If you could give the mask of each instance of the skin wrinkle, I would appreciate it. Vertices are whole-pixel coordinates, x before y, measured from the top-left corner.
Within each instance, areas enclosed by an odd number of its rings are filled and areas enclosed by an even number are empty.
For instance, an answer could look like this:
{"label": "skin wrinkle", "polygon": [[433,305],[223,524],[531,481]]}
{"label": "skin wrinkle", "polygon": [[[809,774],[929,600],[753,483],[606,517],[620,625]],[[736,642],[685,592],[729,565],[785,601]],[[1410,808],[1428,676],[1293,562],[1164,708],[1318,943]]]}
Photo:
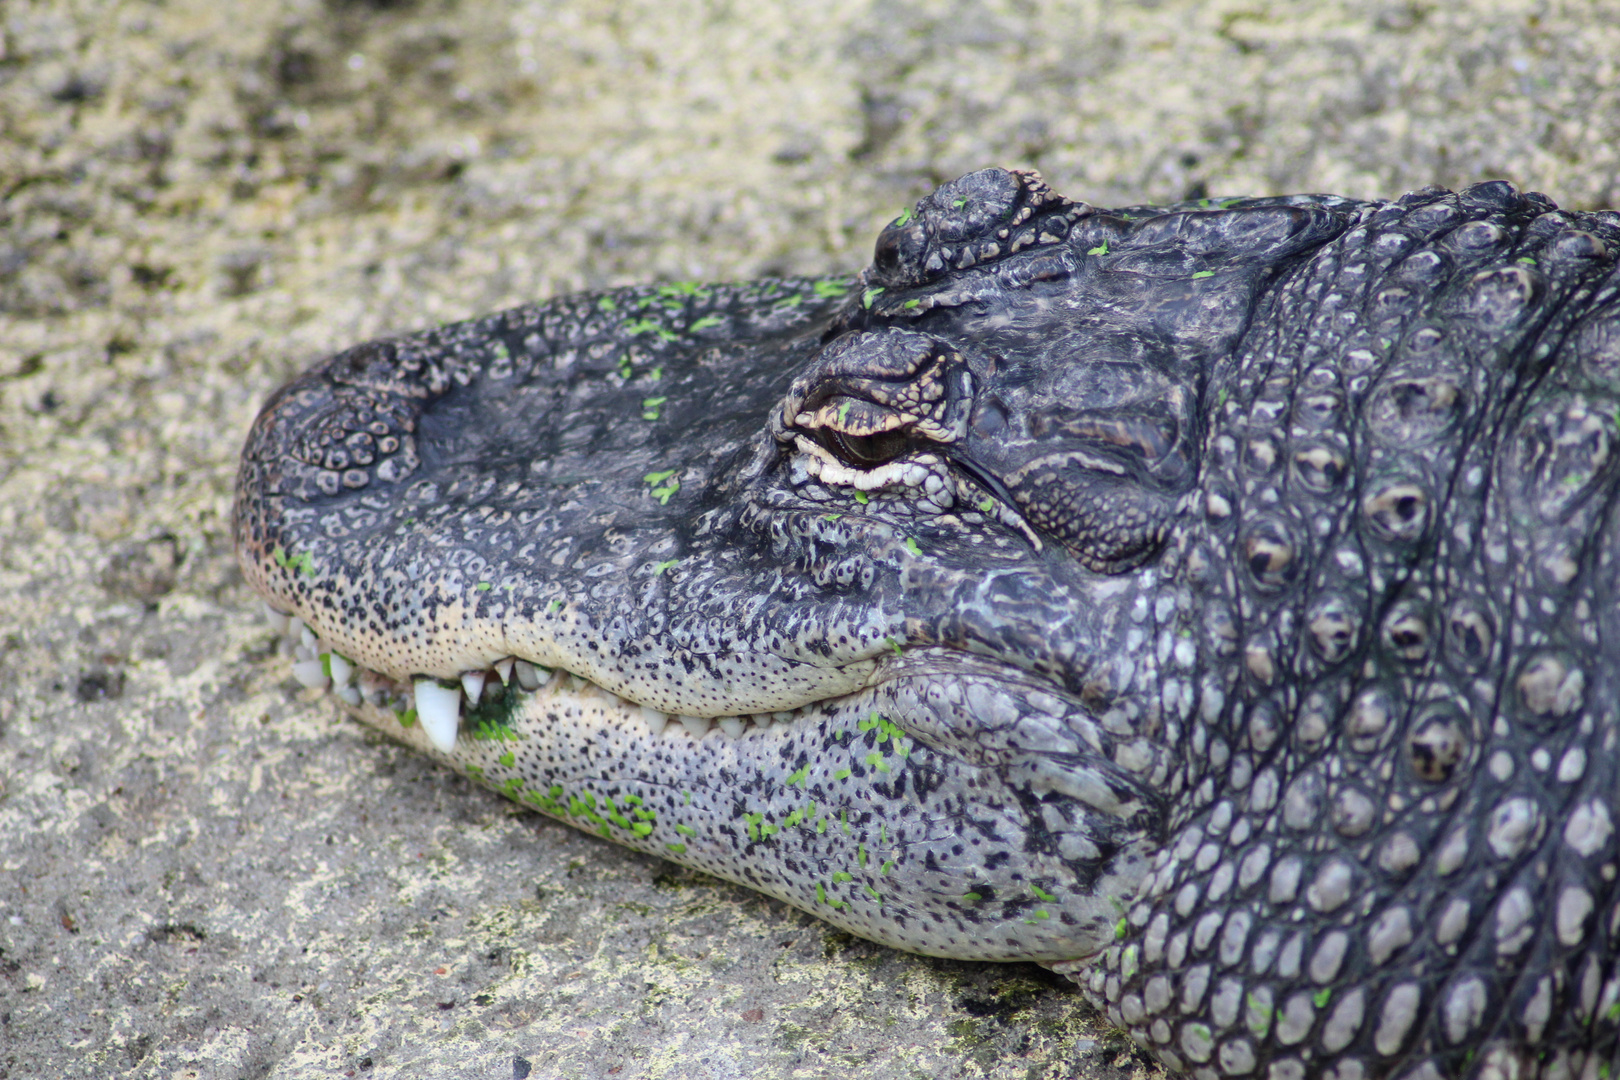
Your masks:
{"label": "skin wrinkle", "polygon": [[[1616,441],[1620,439],[1615,214],[1568,214],[1499,182],[1370,203],[1317,195],[1105,212],[1059,197],[1032,174],[986,170],[947,184],[889,226],[856,281],[793,279],[732,286],[663,286],[568,298],[341,353],[277,393],[257,422],[243,457],[235,528],[245,575],[288,623],[300,680],[333,687],[359,717],[517,800],[604,837],[748,884],[873,940],[932,955],[1041,961],[1064,973],[1172,1070],[1274,1076],[1605,1075],[1620,1026],[1616,869]],[[457,717],[413,714],[431,678],[456,691],[493,669]]]}

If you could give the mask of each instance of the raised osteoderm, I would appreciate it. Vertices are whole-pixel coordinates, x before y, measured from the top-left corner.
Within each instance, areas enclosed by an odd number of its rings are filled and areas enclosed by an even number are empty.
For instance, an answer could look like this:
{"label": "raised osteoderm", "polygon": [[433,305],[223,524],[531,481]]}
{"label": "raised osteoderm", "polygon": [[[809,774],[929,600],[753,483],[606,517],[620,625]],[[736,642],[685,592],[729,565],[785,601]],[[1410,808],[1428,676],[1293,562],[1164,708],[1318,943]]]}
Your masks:
{"label": "raised osteoderm", "polygon": [[293,641],[299,681],[331,688],[359,717],[504,794],[609,839],[760,889],[865,937],[929,955],[1042,961],[1068,974],[1169,1068],[1199,1077],[1607,1078],[1618,1063],[1620,733],[1620,214],[1569,213],[1501,182],[1370,203],[1317,195],[1103,211],[1058,196],[1033,174],[988,169],[945,185],[887,226],[859,278],[656,286],[574,297],[344,351],[276,393],[251,431],[241,464],[235,538],[246,575]]}

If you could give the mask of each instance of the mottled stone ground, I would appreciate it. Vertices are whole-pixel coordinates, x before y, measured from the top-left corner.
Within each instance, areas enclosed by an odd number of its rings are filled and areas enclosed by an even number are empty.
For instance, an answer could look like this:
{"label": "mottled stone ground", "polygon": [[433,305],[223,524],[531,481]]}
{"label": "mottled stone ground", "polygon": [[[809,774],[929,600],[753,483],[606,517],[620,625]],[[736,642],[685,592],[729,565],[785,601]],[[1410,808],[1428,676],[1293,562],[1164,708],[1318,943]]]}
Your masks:
{"label": "mottled stone ground", "polygon": [[315,0],[7,1],[0,8],[0,1076],[680,1077],[1116,1077],[1152,1073],[1056,979],[1036,970],[909,958],[841,935],[795,910],[525,814],[377,739],[296,688],[231,561],[227,527],[235,454],[260,399],[308,360],[356,340],[566,291],[645,279],[711,279],[858,268],[880,223],[935,183],[986,164],[1035,165],[1066,193],[1100,203],[1308,189],[1367,196],[1503,176],[1581,209],[1620,203],[1620,4],[1592,3],[971,2],[915,8],[878,2],[685,4]]}

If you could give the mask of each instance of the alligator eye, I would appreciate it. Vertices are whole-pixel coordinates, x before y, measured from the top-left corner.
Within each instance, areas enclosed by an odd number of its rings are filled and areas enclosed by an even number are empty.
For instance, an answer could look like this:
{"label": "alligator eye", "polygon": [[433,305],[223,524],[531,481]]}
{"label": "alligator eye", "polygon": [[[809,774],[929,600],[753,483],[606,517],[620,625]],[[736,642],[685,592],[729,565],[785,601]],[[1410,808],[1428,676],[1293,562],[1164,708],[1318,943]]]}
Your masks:
{"label": "alligator eye", "polygon": [[878,432],[871,435],[853,435],[833,430],[824,431],[827,447],[847,464],[857,468],[870,469],[890,461],[904,453],[909,447],[909,438],[904,432],[896,430]]}

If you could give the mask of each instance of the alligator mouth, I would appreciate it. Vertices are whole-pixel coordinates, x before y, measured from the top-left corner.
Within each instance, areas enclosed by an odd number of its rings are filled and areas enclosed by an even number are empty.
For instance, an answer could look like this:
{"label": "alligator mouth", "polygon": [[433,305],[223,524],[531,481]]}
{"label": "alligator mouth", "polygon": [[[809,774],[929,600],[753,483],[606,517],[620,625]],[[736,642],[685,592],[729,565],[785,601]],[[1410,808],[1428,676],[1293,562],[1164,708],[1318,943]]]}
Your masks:
{"label": "alligator mouth", "polygon": [[367,705],[393,717],[406,730],[419,724],[431,747],[444,754],[451,754],[462,731],[470,728],[474,737],[499,737],[500,720],[522,695],[548,693],[600,698],[602,704],[640,718],[653,738],[682,730],[696,740],[715,732],[735,740],[793,723],[820,702],[813,701],[794,709],[710,717],[672,714],[638,703],[563,668],[554,668],[515,656],[503,657],[484,668],[465,671],[457,681],[424,676],[398,679],[349,659],[322,638],[298,615],[284,612],[265,601],[263,608],[267,621],[278,636],[284,653],[292,659],[292,676],[302,687],[327,691],[352,709]]}
{"label": "alligator mouth", "polygon": [[[1071,961],[1095,953],[1113,938],[1119,910],[1111,898],[1135,886],[1158,809],[1149,756],[1121,771],[1104,753],[1111,736],[1085,716],[1085,707],[1036,674],[951,650],[898,651],[835,689],[787,710],[706,717],[675,715],[640,704],[577,673],[510,655],[452,678],[390,674],[356,663],[323,637],[321,613],[291,614],[266,601],[265,612],[300,685],[332,693],[358,719],[508,798],[609,840],[750,886],[886,945],[927,954],[989,960]],[[341,640],[342,623],[323,627]]]}

